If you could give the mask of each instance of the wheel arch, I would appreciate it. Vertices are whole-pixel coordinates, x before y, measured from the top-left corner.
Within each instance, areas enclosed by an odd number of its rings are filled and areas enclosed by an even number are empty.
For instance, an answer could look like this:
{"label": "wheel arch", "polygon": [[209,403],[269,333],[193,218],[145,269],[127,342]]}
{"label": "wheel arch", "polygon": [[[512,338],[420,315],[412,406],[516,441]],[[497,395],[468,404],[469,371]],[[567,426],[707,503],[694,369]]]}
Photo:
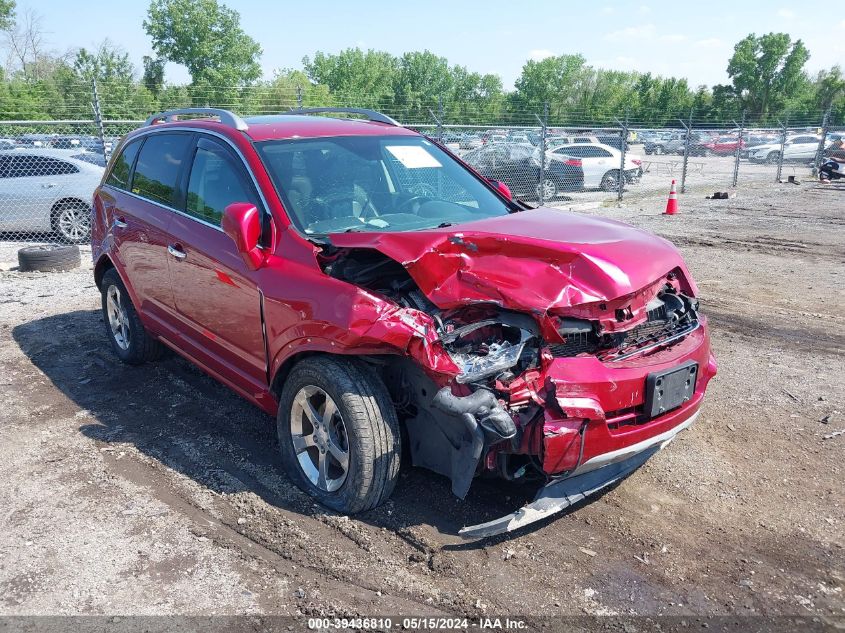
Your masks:
{"label": "wheel arch", "polygon": [[94,278],[96,287],[100,290],[102,290],[101,283],[106,272],[110,269],[116,268],[108,254],[102,254],[96,263],[94,269]]}
{"label": "wheel arch", "polygon": [[57,200],[52,204],[50,214],[51,224],[53,224],[59,211],[66,205],[71,204],[81,204],[90,208],[92,203],[85,202],[80,196],[64,196]]}

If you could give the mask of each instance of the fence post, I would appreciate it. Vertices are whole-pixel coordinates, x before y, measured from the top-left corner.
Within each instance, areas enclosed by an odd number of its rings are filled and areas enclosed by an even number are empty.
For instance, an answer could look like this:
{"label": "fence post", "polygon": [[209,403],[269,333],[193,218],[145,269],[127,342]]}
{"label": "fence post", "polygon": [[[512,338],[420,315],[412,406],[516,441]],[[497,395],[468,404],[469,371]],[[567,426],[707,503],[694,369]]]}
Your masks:
{"label": "fence post", "polygon": [[684,121],[679,119],[686,131],[685,137],[682,169],[680,193],[685,193],[685,185],[688,168],[688,162],[690,150],[692,115],[692,110],[691,108],[689,118],[689,124],[685,123]]}
{"label": "fence post", "polygon": [[303,103],[302,86],[298,83],[296,93],[297,106],[300,110],[303,106]]}
{"label": "fence post", "polygon": [[97,87],[96,79],[92,79],[92,107],[96,124],[98,129],[99,138],[101,143],[104,160],[108,164],[109,154],[105,141],[105,135]]}
{"label": "fence post", "polygon": [[830,106],[824,113],[822,122],[821,135],[815,156],[814,167],[814,175],[818,175],[822,160],[824,149],[829,127],[830,117]]}
{"label": "fence post", "polygon": [[[738,125],[739,129],[738,140],[734,158],[734,166],[732,184],[732,188],[737,188],[740,159],[740,155],[743,144],[744,126],[745,125],[746,111],[743,110],[740,124]],[[733,125],[736,125],[735,120]]]}
{"label": "fence post", "polygon": [[444,118],[444,109],[442,93],[438,97],[438,115],[437,119],[438,125],[438,140],[441,144],[443,141],[443,124],[442,122]]}
{"label": "fence post", "polygon": [[621,153],[619,174],[618,176],[617,201],[622,201],[625,182],[625,161],[626,161],[628,129],[628,114],[626,110],[625,122],[621,122],[617,118],[617,122],[621,127],[620,133],[621,137],[621,145],[620,147]]}
{"label": "fence post", "polygon": [[545,190],[544,186],[545,178],[546,152],[547,126],[548,112],[548,102],[544,103],[543,119],[535,114],[540,124],[541,129],[540,138],[540,160],[538,186],[537,185],[538,195],[538,202],[539,206],[543,206],[545,197]]}
{"label": "fence post", "polygon": [[778,158],[777,170],[775,182],[780,182],[782,175],[782,171],[787,132],[786,124],[778,121],[781,127],[781,131],[780,148]]}

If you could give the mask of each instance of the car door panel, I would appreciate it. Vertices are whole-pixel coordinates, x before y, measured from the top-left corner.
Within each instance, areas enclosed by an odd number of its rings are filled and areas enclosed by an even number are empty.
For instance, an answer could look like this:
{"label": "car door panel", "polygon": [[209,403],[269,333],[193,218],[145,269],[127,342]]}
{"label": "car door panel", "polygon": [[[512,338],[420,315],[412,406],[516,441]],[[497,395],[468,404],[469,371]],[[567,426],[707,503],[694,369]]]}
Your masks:
{"label": "car door panel", "polygon": [[[193,348],[193,353],[225,378],[240,384],[251,383],[257,391],[267,387],[266,360],[261,315],[261,298],[254,272],[248,269],[232,241],[219,227],[219,217],[226,205],[236,202],[249,202],[258,205],[258,199],[236,157],[227,148],[202,136],[193,152],[193,164],[185,174],[186,210],[175,215],[169,229],[170,235],[168,261],[169,276],[182,339]],[[237,186],[221,179],[219,175],[223,169],[228,173],[236,172]]]}

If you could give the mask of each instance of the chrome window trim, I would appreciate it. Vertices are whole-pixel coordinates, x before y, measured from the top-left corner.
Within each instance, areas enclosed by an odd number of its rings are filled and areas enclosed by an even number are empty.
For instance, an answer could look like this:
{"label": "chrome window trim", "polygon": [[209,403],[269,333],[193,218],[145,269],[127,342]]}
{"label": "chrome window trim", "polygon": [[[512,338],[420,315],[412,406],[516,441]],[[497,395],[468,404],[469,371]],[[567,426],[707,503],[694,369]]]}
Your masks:
{"label": "chrome window trim", "polygon": [[[186,131],[200,135],[205,134],[215,137],[225,142],[235,153],[241,161],[242,166],[250,178],[263,206],[260,211],[273,219],[266,199],[242,152],[225,136],[215,131],[184,126],[169,126],[165,128],[156,128],[144,129],[130,139],[126,139],[127,143],[145,136],[170,131]],[[136,198],[156,205],[167,210],[172,211],[185,217],[196,221],[201,224],[214,228],[222,232],[222,227],[211,223],[164,204],[149,199],[127,190],[118,188],[104,182],[102,186],[108,186]]]}

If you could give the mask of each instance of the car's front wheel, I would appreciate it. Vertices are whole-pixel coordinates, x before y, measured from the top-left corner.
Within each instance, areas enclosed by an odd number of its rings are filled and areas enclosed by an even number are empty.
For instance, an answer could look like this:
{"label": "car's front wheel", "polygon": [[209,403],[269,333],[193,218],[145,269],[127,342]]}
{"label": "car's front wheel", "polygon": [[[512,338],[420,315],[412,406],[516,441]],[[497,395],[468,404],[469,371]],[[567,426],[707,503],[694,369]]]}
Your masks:
{"label": "car's front wheel", "polygon": [[664,153],[664,149],[662,146],[658,145],[653,148],[653,153],[656,155],[661,155]]}
{"label": "car's front wheel", "polygon": [[349,514],[372,509],[388,499],[395,485],[399,468],[401,447],[396,413],[387,390],[379,376],[362,362],[354,359],[321,356],[308,358],[296,364],[286,379],[281,393],[277,418],[277,430],[283,467],[297,485],[323,505],[336,511]]}
{"label": "car's front wheel", "polygon": [[106,331],[114,351],[121,361],[132,366],[159,359],[164,351],[164,346],[146,330],[141,322],[124,284],[116,270],[112,268],[105,273],[101,282],[102,308]]}
{"label": "car's front wheel", "polygon": [[769,164],[775,164],[778,162],[779,158],[779,152],[775,151],[774,151],[768,154],[766,158],[766,162]]}

